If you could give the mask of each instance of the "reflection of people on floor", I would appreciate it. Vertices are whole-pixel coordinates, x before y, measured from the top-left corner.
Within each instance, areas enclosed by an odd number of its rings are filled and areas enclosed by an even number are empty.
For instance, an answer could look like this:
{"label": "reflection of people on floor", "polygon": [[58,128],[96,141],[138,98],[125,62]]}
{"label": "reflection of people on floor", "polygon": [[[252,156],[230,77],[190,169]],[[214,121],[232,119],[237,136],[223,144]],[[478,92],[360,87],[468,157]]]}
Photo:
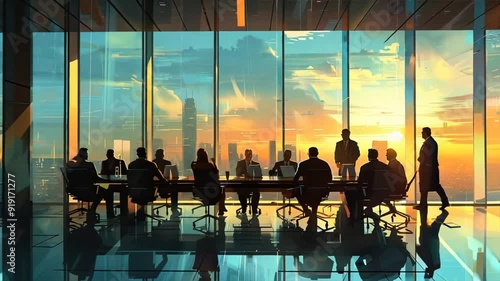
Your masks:
{"label": "reflection of people on floor", "polygon": [[162,259],[156,266],[155,257],[155,251],[150,251],[148,252],[130,252],[128,262],[129,276],[127,276],[131,279],[142,279],[157,278],[164,268],[168,261],[168,257],[166,253],[162,254]]}
{"label": "reflection of people on floor", "polygon": [[65,242],[67,247],[65,258],[65,263],[70,273],[78,276],[78,280],[82,280],[86,278],[92,279],[94,272],[97,254],[102,244],[102,240],[93,225],[88,224],[71,232]]}
{"label": "reflection of people on floor", "polygon": [[[303,255],[302,262],[298,255],[294,257],[294,264],[298,272],[299,276],[313,280],[322,279],[330,279],[334,264],[333,260],[329,258],[325,250],[318,248],[314,251],[308,252]],[[318,251],[324,252],[319,254]]]}
{"label": "reflection of people on floor", "polygon": [[197,270],[200,277],[200,281],[211,280],[210,272],[215,272],[219,270],[219,266],[217,252],[216,239],[208,236],[201,239],[196,242],[196,250],[194,263],[192,268]]}
{"label": "reflection of people on floor", "polygon": [[425,278],[432,278],[435,270],[440,268],[440,243],[438,234],[441,226],[444,222],[449,214],[446,210],[442,210],[441,214],[436,218],[434,222],[430,225],[427,224],[427,208],[421,208],[420,213],[421,221],[419,241],[419,245],[416,246],[417,253],[425,263],[427,267],[425,270]]}
{"label": "reflection of people on floor", "polygon": [[335,232],[341,235],[341,245],[334,251],[337,273],[343,273],[345,269],[351,262],[352,256],[359,256],[356,262],[356,264],[362,280],[393,280],[399,276],[400,269],[405,265],[407,258],[412,258],[406,248],[406,243],[402,241],[402,237],[398,235],[396,229],[392,230],[388,237],[385,235],[379,224],[375,224],[375,227],[371,233],[365,233],[363,220],[354,222],[347,220],[347,212],[345,208],[340,208],[337,214],[335,223],[336,227]]}

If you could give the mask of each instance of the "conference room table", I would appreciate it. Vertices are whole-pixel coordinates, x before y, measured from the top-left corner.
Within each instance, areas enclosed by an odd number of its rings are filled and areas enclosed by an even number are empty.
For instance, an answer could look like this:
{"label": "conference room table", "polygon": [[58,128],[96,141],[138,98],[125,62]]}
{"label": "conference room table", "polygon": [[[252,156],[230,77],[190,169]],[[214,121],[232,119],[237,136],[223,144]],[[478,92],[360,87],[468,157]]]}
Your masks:
{"label": "conference room table", "polygon": [[[273,176],[265,176],[261,178],[251,178],[232,176],[228,177],[222,176],[219,179],[222,186],[226,192],[235,192],[247,189],[255,190],[256,188],[260,192],[282,192],[286,190],[302,184],[302,178],[296,183],[292,178],[288,178]],[[128,181],[126,175],[117,176],[112,175],[101,177],[97,182],[98,185],[111,191],[120,193],[120,209],[121,215],[128,215],[128,205],[129,203],[127,185]],[[192,192],[194,183],[194,176],[181,176],[178,178],[168,179],[168,183],[161,182],[156,179],[153,184],[158,188],[160,194],[163,192]],[[356,189],[358,185],[357,181],[357,177],[339,177],[335,176],[329,183],[329,192],[343,192]]]}

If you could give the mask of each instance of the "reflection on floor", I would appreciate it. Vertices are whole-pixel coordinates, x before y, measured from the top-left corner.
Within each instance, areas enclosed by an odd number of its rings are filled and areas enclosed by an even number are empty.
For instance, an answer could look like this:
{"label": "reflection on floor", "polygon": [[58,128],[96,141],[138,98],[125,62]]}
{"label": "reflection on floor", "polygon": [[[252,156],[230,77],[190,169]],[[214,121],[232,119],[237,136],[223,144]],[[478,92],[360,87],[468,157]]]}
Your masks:
{"label": "reflection on floor", "polygon": [[[182,205],[183,213],[180,217],[159,213],[164,216],[162,223],[150,220],[128,224],[121,223],[119,219],[106,221],[104,210],[100,210],[102,218],[100,222],[93,226],[82,224],[86,216],[77,217],[64,232],[61,206],[35,205],[33,244],[34,280],[233,280],[423,280],[433,274],[433,280],[500,280],[500,207],[450,207],[447,212],[441,212],[437,206],[429,206],[427,218],[410,207],[399,206],[398,209],[410,215],[412,219],[408,225],[397,230],[382,222],[377,224],[371,219],[353,223],[347,218],[343,208],[339,206],[324,210],[330,227],[335,226],[332,230],[322,233],[305,232],[306,219],[300,221],[298,227],[294,221],[283,222],[276,215],[276,206],[262,206],[262,214],[256,217],[235,215],[236,206],[229,206],[227,216],[216,220],[200,220],[193,229],[193,221],[204,213],[203,207],[193,214],[190,209],[194,206]],[[299,214],[294,210],[290,216],[286,210],[285,216],[292,217]],[[394,224],[389,217],[388,224]]]}

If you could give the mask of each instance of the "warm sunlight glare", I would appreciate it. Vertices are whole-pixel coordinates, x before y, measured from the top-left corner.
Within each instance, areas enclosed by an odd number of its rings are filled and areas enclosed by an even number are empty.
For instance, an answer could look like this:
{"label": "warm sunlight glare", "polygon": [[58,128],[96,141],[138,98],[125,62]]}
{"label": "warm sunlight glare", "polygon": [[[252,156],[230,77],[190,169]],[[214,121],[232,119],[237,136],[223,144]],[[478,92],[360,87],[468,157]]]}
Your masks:
{"label": "warm sunlight glare", "polygon": [[388,139],[394,141],[399,141],[403,138],[403,134],[400,132],[393,132],[389,134]]}

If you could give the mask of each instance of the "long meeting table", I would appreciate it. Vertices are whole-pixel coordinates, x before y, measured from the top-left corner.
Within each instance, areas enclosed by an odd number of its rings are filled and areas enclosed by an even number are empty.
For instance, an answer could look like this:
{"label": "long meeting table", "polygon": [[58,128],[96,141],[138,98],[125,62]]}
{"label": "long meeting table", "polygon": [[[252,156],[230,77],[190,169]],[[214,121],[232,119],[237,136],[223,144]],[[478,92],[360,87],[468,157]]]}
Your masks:
{"label": "long meeting table", "polygon": [[[287,178],[272,176],[265,176],[261,178],[249,178],[233,176],[228,177],[220,176],[220,182],[226,192],[236,192],[243,189],[257,189],[261,192],[282,192],[303,183],[301,179],[296,184],[292,178]],[[128,202],[127,175],[117,176],[113,176],[101,177],[97,184],[104,188],[120,193],[120,211],[122,216],[128,216]],[[169,180],[168,185],[159,181],[155,181],[154,184],[160,191],[171,192],[192,192],[194,183],[194,176],[181,176],[181,177]],[[329,188],[330,192],[343,192],[354,189],[358,186],[357,177],[333,177],[329,184]],[[283,197],[283,203],[285,202]]]}

